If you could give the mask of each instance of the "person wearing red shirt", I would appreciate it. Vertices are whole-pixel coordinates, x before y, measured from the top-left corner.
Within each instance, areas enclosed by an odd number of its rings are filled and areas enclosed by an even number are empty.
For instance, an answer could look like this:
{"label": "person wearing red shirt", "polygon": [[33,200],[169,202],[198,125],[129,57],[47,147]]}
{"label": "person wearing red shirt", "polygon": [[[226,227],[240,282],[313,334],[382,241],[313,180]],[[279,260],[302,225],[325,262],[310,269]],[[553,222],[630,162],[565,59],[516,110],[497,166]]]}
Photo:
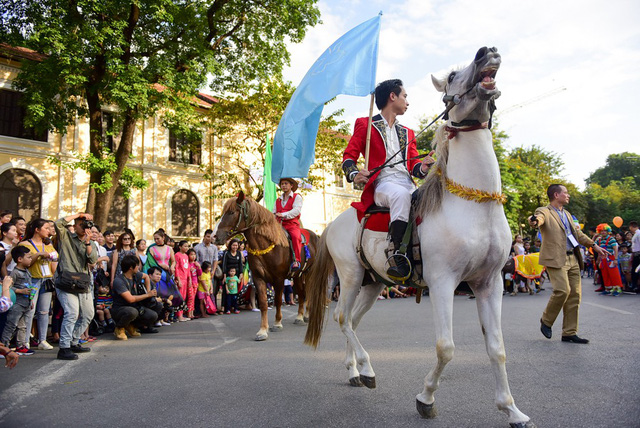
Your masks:
{"label": "person wearing red shirt", "polygon": [[276,201],[274,211],[277,218],[288,232],[291,238],[295,259],[291,266],[291,270],[299,270],[301,258],[300,258],[302,242],[299,220],[303,202],[302,196],[296,193],[298,186],[297,181],[292,178],[281,178],[279,185],[283,193]]}
{"label": "person wearing red shirt", "polygon": [[[390,208],[390,218],[389,233],[397,255],[408,223],[411,204],[411,195],[415,188],[412,176],[421,179],[425,177],[431,165],[435,162],[431,157],[433,152],[428,155],[423,162],[417,158],[418,154],[414,132],[410,129],[398,123],[397,117],[405,113],[409,105],[406,92],[400,79],[392,79],[380,83],[375,90],[375,101],[380,113],[372,118],[370,146],[370,155],[368,169],[374,169],[389,161],[388,166],[373,174],[368,170],[358,170],[357,161],[360,155],[365,155],[368,118],[364,117],[356,120],[354,132],[344,152],[342,167],[348,181],[365,185],[360,201],[352,204],[358,211],[364,212],[373,204]],[[395,279],[406,279],[410,275],[411,269],[405,256],[395,258],[396,266],[391,266],[386,274]]]}

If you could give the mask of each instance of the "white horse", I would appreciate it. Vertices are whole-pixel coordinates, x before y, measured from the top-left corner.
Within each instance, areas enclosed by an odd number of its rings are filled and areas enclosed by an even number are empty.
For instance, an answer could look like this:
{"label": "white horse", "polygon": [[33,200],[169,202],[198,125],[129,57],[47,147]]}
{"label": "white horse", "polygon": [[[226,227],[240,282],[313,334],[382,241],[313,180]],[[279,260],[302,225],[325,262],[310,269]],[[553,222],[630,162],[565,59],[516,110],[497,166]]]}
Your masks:
{"label": "white horse", "polygon": [[[423,220],[417,230],[422,244],[423,277],[429,288],[435,323],[437,364],[425,378],[424,389],[416,398],[417,409],[423,418],[435,417],[434,396],[444,367],[453,357],[452,315],[454,291],[461,281],[467,281],[474,292],[487,351],[497,380],[496,401],[498,408],[507,414],[509,423],[514,427],[534,427],[528,417],[517,408],[510,392],[505,365],[506,357],[501,328],[502,281],[501,270],[508,258],[511,235],[503,209],[500,172],[487,123],[491,118],[493,100],[500,95],[493,80],[502,61],[496,49],[483,47],[478,51],[473,62],[464,69],[452,72],[442,81],[431,76],[435,87],[445,95],[444,99],[450,109],[448,123],[436,131],[438,159],[419,191],[420,197],[417,212]],[[347,338],[346,364],[351,385],[375,388],[375,376],[368,354],[359,341],[355,331],[362,317],[374,304],[384,285],[379,282],[363,286],[365,271],[356,254],[359,228],[355,209],[350,208],[335,219],[322,234],[318,257],[309,276],[308,295],[311,319],[304,342],[315,347],[319,342],[325,318],[327,293],[336,272],[340,281],[341,291],[334,318]],[[365,231],[362,244],[365,255],[379,275],[385,277],[385,250],[388,245],[385,233]]]}

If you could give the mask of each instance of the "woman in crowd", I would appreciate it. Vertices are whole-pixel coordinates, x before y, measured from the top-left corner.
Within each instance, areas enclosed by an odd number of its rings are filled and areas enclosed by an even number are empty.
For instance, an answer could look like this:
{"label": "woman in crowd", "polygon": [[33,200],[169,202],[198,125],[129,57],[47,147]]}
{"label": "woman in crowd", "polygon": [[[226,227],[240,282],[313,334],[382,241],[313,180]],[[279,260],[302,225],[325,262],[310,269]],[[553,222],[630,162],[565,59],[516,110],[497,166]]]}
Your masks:
{"label": "woman in crowd", "polygon": [[[221,259],[222,271],[226,276],[230,268],[235,268],[237,272],[243,272],[245,258],[239,250],[240,246],[240,241],[236,239],[232,239],[227,247],[228,249],[224,251]],[[226,305],[226,291],[225,287],[222,287],[223,294],[221,302]],[[224,308],[226,311],[226,307]]]}
{"label": "woman in crowd", "polygon": [[3,223],[0,227],[0,233],[2,237],[0,241],[1,251],[0,259],[1,275],[3,277],[11,273],[15,264],[10,256],[10,251],[18,242],[18,235],[16,225],[9,223]]}
{"label": "woman in crowd", "polygon": [[[189,247],[188,241],[184,240],[179,242],[175,256],[176,266],[175,272],[176,284],[188,308],[192,308],[189,304],[189,299],[191,291],[191,276],[189,268],[189,258],[187,254]],[[177,311],[178,321],[182,322],[191,320],[189,317],[184,317],[184,311],[180,310]]]}
{"label": "woman in crowd", "polygon": [[136,250],[134,247],[133,236],[128,232],[123,232],[118,238],[116,244],[116,248],[112,254],[111,265],[111,276],[110,274],[111,287],[113,287],[113,282],[116,276],[117,275],[122,273],[121,264],[122,259],[127,255],[137,255]]}
{"label": "woman in crowd", "polygon": [[[26,230],[25,240],[19,244],[25,246],[32,254],[33,260],[29,269],[32,279],[32,285],[38,289],[33,300],[33,309],[37,325],[37,334],[38,350],[50,350],[54,348],[46,341],[52,299],[54,287],[53,276],[58,264],[58,254],[51,243],[51,225],[48,220],[36,219],[29,223]],[[27,322],[26,331],[31,332],[31,322]],[[34,316],[26,318],[32,321]]]}
{"label": "woman in crowd", "polygon": [[147,245],[146,240],[142,239],[138,239],[135,244],[137,255],[140,260],[142,266],[146,265],[147,255]]}

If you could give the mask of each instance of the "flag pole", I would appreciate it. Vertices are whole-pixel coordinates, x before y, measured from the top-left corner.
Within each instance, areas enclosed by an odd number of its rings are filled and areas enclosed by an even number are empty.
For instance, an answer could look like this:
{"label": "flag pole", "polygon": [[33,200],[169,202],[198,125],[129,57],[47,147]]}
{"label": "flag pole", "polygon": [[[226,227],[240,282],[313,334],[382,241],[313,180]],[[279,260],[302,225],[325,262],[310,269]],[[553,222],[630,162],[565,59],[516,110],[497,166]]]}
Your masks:
{"label": "flag pole", "polygon": [[370,143],[371,133],[372,119],[374,103],[374,93],[371,93],[371,97],[368,122],[366,138],[365,155],[365,170],[369,170],[369,165]]}

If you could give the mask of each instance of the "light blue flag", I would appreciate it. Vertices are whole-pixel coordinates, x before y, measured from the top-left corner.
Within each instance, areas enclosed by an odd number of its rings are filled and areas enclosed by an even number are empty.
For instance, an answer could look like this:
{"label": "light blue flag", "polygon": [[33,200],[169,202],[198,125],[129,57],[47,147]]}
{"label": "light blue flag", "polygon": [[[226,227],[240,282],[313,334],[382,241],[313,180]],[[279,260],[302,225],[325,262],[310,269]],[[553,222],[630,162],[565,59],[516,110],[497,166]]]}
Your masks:
{"label": "light blue flag", "polygon": [[324,104],[340,94],[359,96],[369,95],[375,88],[379,35],[381,14],[352,29],[332,44],[318,59],[306,74],[290,100],[281,119],[274,138],[271,179],[277,184],[282,177],[307,177],[309,170],[315,159],[315,142]]}

